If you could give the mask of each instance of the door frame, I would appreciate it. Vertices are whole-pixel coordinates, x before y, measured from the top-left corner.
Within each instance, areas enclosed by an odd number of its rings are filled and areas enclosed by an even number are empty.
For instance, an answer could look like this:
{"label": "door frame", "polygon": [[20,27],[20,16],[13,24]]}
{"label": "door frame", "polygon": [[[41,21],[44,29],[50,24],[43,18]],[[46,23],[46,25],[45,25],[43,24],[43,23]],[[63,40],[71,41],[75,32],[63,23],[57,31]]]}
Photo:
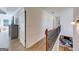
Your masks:
{"label": "door frame", "polygon": [[26,47],[26,10],[24,8],[24,12],[25,16],[24,14],[25,18],[25,49]]}

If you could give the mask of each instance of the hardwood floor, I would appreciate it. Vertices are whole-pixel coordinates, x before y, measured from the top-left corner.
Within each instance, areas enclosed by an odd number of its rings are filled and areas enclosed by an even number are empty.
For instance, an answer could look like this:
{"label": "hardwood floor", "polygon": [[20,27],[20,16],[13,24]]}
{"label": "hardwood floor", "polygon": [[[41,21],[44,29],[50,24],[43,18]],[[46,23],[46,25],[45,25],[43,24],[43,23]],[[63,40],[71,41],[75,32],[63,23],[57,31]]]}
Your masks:
{"label": "hardwood floor", "polygon": [[59,46],[59,51],[72,51],[72,49],[67,48],[69,47]]}
{"label": "hardwood floor", "polygon": [[29,48],[24,48],[21,43],[20,43],[18,39],[14,39],[12,40],[11,41],[9,51],[46,51],[46,43],[45,39],[43,39],[40,41],[36,43],[36,44]]}

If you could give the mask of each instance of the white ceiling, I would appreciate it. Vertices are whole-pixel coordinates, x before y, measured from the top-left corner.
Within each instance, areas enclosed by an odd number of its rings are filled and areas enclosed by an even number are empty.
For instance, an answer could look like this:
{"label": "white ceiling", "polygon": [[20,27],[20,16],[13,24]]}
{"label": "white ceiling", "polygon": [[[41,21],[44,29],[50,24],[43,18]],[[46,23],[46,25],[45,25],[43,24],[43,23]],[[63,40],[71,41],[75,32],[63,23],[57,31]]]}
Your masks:
{"label": "white ceiling", "polygon": [[43,7],[45,8],[41,8],[47,11],[52,14],[55,14],[53,13],[61,11],[66,7]]}
{"label": "white ceiling", "polygon": [[[15,14],[18,10],[22,8],[23,7],[0,7],[0,14],[6,14],[4,13],[9,14]],[[52,14],[58,11],[60,12],[61,11],[66,8],[70,8],[68,7],[40,7],[43,9],[49,12],[49,13],[53,13]],[[77,15],[79,15],[79,8],[74,8],[74,16]]]}
{"label": "white ceiling", "polygon": [[[14,14],[17,10],[21,8],[22,7],[0,7],[0,14],[3,12],[10,14]],[[51,13],[54,13],[56,11],[60,11],[65,8],[67,7],[43,7],[41,8]]]}
{"label": "white ceiling", "polygon": [[13,14],[19,9],[21,8],[19,7],[0,7],[0,13],[1,15],[4,11],[6,14]]}
{"label": "white ceiling", "polygon": [[[4,11],[6,14],[13,14],[22,7],[0,7],[0,13],[1,15]],[[51,7],[45,7],[41,8],[51,13],[53,13],[57,10],[61,10],[63,8]]]}

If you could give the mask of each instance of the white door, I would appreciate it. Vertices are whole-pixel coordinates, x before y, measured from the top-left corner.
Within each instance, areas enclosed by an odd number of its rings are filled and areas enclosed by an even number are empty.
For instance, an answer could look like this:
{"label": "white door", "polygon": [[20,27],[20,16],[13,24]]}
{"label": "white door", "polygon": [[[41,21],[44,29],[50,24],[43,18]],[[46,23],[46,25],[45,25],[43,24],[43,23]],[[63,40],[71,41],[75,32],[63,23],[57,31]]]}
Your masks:
{"label": "white door", "polygon": [[25,48],[25,15],[24,10],[22,10],[19,15],[19,37],[20,41]]}

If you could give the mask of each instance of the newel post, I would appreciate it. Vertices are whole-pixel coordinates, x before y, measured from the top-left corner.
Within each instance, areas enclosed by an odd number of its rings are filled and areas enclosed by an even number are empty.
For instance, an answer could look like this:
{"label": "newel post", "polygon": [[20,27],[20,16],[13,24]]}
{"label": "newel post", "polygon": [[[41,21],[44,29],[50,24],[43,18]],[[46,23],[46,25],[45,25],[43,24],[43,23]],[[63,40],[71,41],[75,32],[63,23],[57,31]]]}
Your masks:
{"label": "newel post", "polygon": [[48,51],[48,29],[45,30],[46,40],[46,51]]}

